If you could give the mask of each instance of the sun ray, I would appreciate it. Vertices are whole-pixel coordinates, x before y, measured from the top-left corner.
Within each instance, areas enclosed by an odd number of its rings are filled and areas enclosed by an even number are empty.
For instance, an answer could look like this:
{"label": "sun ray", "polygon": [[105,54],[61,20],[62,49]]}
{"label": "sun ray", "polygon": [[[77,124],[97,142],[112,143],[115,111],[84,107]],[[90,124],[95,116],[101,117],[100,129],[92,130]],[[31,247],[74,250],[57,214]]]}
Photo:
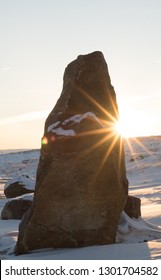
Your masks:
{"label": "sun ray", "polygon": [[102,145],[111,138],[113,137],[113,132],[112,132],[107,135],[105,135],[102,139],[97,142],[92,146],[88,150],[84,151],[83,156],[88,154],[92,152],[96,149]]}
{"label": "sun ray", "polygon": [[134,137],[133,140],[146,152],[150,155],[152,155],[151,151],[144,146],[146,145],[144,145],[139,141],[137,137]]}
{"label": "sun ray", "polygon": [[119,137],[119,135],[116,135],[113,140],[106,153],[104,158],[103,159],[101,164],[100,169],[102,169],[107,159],[111,153]]}
{"label": "sun ray", "polygon": [[123,151],[123,139],[122,135],[120,135],[120,139],[119,152],[119,166],[118,164],[119,168],[119,170],[121,166],[121,162]]}
{"label": "sun ray", "polygon": [[[134,151],[130,141],[130,138],[125,138],[125,140],[128,146],[132,156],[135,154],[135,151]],[[135,160],[136,166],[139,166],[137,159],[134,157],[133,158],[134,162]]]}
{"label": "sun ray", "polygon": [[110,155],[119,137],[119,135],[116,135],[113,139],[113,140],[106,153],[102,160],[98,169],[97,170],[93,179],[94,182],[100,174],[100,173],[104,166],[107,160],[107,159]]}
{"label": "sun ray", "polygon": [[82,94],[92,103],[101,111],[109,118],[111,119],[111,121],[115,122],[116,120],[117,119],[113,116],[102,106],[94,99],[84,90],[82,88],[78,88],[77,86],[77,88],[81,93]]}
{"label": "sun ray", "polygon": [[102,134],[106,134],[104,133],[108,134],[106,133],[111,132],[113,131],[113,127],[111,126],[109,127],[97,129],[94,129],[86,131],[81,132],[77,135],[78,137],[83,136],[87,136],[94,135],[97,134],[95,135]]}
{"label": "sun ray", "polygon": [[131,141],[133,141],[139,146],[146,152],[150,155],[152,155],[151,151],[145,147],[146,146],[142,144],[138,139],[139,138],[134,137],[136,138],[126,138],[125,140],[128,146],[132,156],[133,156],[133,160],[135,161],[136,165],[136,166],[140,166],[139,165],[137,158],[134,156],[136,153],[132,147]]}
{"label": "sun ray", "polygon": [[[117,105],[116,104],[118,103],[114,102],[114,101],[111,95],[109,95],[112,106],[116,116],[116,120],[119,120],[119,114]],[[116,100],[115,99],[115,101],[116,101]]]}

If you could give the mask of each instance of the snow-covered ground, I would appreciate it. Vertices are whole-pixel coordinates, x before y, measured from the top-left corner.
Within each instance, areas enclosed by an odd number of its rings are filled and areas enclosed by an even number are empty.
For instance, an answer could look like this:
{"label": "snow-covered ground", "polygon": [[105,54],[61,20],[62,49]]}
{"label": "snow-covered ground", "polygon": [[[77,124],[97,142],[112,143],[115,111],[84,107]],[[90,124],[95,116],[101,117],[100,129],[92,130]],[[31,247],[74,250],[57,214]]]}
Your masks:
{"label": "snow-covered ground", "polygon": [[[93,246],[84,248],[68,249],[47,249],[34,251],[26,255],[14,256],[13,251],[17,239],[18,231],[18,227],[20,220],[0,220],[0,259],[25,260],[38,259],[61,260],[100,260],[130,260],[161,259],[161,136],[156,137],[148,137],[135,139],[130,139],[128,145],[125,141],[125,148],[127,175],[129,182],[129,194],[136,196],[141,198],[141,205],[142,218],[136,219],[131,219],[123,212],[120,218],[120,223],[118,227],[117,238],[117,243],[112,245],[100,246]],[[9,178],[15,178],[23,175],[27,175],[31,177],[35,177],[39,155],[39,150],[28,151],[4,154],[0,152],[0,212],[8,200],[4,197],[3,192],[4,185]]]}

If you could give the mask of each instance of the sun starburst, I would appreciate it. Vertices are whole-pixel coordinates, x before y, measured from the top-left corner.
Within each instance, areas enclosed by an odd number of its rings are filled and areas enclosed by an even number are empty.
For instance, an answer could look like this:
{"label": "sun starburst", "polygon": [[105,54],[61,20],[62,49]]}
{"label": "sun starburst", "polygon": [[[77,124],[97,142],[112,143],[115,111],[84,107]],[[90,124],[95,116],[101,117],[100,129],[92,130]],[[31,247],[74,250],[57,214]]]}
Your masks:
{"label": "sun starburst", "polygon": [[[96,129],[92,129],[87,131],[80,132],[77,137],[83,137],[87,136],[98,135],[99,136],[97,141],[89,148],[84,151],[82,156],[84,156],[98,149],[104,144],[107,142],[109,143],[106,145],[107,149],[104,155],[101,160],[97,170],[95,176],[94,180],[98,177],[110,155],[115,148],[116,144],[118,147],[118,155],[119,159],[118,168],[120,167],[121,161],[123,154],[123,139],[121,134],[117,132],[116,125],[117,125],[119,116],[118,115],[118,110],[116,102],[112,98],[109,94],[110,98],[108,102],[110,102],[110,112],[106,109],[93,98],[88,93],[81,89],[79,89],[82,95],[86,98],[88,102],[93,104],[96,108],[98,112],[98,117],[101,128]],[[100,118],[99,116],[104,116],[104,118],[102,117]]]}
{"label": "sun starburst", "polygon": [[[131,143],[132,139],[127,137],[124,135],[128,135],[128,131],[129,123],[127,127],[128,120],[128,116],[127,115],[125,125],[123,122],[119,117],[117,104],[115,100],[109,95],[110,99],[111,107],[113,110],[112,114],[107,110],[88,94],[88,93],[81,89],[79,89],[82,95],[83,95],[87,98],[88,102],[92,103],[105,117],[103,118],[99,118],[100,123],[102,123],[102,128],[98,129],[91,130],[80,133],[79,136],[83,136],[100,135],[102,139],[98,138],[100,139],[90,147],[85,153],[87,154],[92,152],[108,141],[110,143],[100,163],[100,165],[97,170],[96,175],[97,176],[99,175],[107,160],[111,153],[115,147],[116,143],[118,145],[119,159],[119,167],[121,166],[121,162],[124,152],[124,143],[128,143],[127,144],[132,155],[136,154]],[[149,154],[151,154],[149,150],[141,143],[137,137],[132,137],[133,141],[143,148]],[[132,133],[133,129],[134,120],[131,124],[130,132],[131,131]],[[138,165],[138,160],[134,157],[135,164]]]}

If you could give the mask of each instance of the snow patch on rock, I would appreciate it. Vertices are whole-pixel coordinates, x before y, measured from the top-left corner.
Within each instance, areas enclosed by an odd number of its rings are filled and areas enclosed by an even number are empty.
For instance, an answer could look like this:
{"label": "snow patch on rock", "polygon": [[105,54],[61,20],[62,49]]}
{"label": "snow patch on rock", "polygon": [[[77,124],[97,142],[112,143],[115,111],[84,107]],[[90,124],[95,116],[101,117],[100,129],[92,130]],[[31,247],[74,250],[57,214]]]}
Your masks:
{"label": "snow patch on rock", "polygon": [[60,124],[60,121],[59,121],[55,123],[50,125],[47,130],[47,132],[50,132],[51,131]]}
{"label": "snow patch on rock", "polygon": [[[75,123],[79,123],[83,120],[87,118],[90,118],[99,123],[101,127],[105,128],[106,127],[93,112],[87,112],[83,114],[79,114],[73,115],[73,116],[69,118],[64,121],[63,120],[62,126],[69,124],[71,121],[71,124]],[[48,126],[47,131],[47,132],[51,132],[50,131],[58,135],[71,136],[77,135],[76,134],[76,132],[74,130],[70,129],[71,130],[66,130],[61,127],[56,127],[62,122],[58,121],[57,122],[52,124]]]}
{"label": "snow patch on rock", "polygon": [[76,133],[73,129],[67,130],[64,129],[60,127],[59,128],[53,129],[51,131],[56,134],[62,136],[72,136],[76,135]]}

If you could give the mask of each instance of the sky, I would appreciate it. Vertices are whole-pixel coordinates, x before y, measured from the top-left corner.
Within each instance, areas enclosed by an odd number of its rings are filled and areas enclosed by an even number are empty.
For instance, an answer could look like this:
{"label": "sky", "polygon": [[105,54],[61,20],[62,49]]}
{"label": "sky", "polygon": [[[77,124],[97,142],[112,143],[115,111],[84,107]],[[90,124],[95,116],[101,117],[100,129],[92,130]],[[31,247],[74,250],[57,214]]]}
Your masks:
{"label": "sky", "polygon": [[108,65],[110,77],[116,93],[122,127],[125,136],[161,135],[161,112],[160,108],[161,100],[161,27],[161,0],[155,0],[65,0],[0,0],[0,98],[1,102],[0,117],[0,149],[40,148],[44,127],[45,120],[55,104],[61,93],[65,67],[79,55],[89,53],[97,50],[102,51]]}

